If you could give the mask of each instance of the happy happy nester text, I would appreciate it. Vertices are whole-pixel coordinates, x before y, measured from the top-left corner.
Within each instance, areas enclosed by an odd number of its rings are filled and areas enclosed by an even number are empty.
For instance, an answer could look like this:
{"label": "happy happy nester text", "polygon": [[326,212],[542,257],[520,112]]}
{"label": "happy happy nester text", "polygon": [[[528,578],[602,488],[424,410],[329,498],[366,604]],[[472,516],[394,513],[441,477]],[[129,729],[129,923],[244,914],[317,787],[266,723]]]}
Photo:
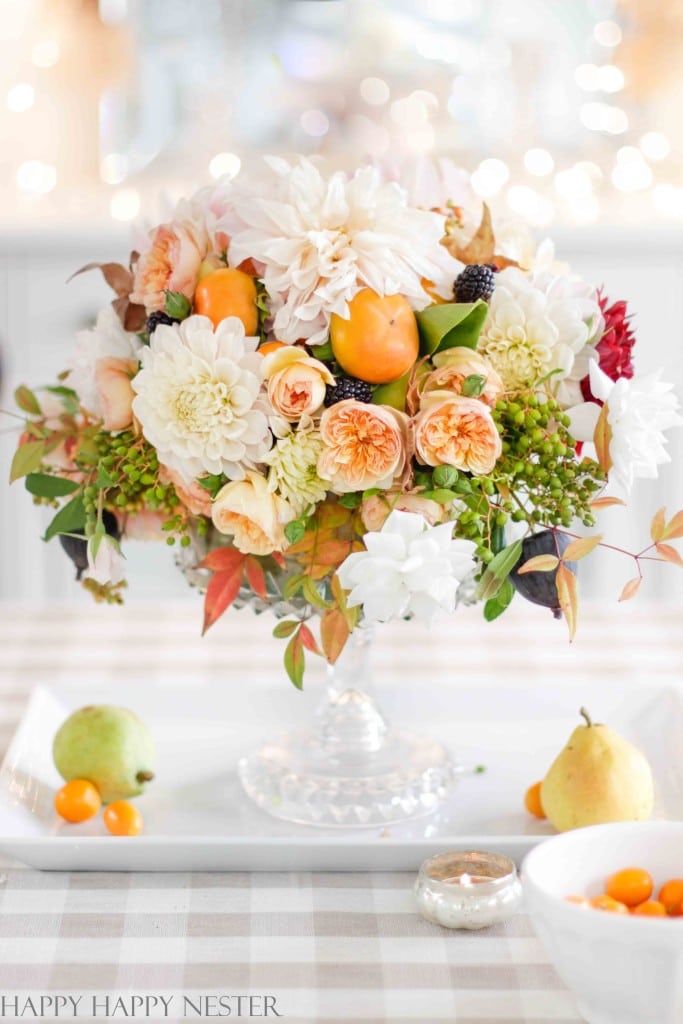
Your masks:
{"label": "happy happy nester text", "polygon": [[97,995],[87,996],[44,995],[30,997],[0,994],[0,1018],[74,1018],[83,1017],[109,1019],[164,1017],[202,1018],[215,1017],[251,1018],[284,1017],[278,1010],[276,997],[267,995],[232,996],[228,995],[204,995],[193,997],[184,996],[136,995],[129,994],[125,996]]}

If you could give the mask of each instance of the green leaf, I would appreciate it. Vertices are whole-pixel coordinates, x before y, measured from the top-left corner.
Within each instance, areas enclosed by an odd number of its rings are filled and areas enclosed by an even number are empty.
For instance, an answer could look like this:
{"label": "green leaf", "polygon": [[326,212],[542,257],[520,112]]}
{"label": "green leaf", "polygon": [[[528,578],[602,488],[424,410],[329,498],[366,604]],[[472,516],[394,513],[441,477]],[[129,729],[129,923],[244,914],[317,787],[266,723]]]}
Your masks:
{"label": "green leaf", "polygon": [[14,391],[14,399],[17,406],[23,411],[31,415],[41,416],[41,407],[34,393],[28,387],[21,385]]}
{"label": "green leaf", "polygon": [[95,482],[95,486],[98,488],[107,488],[115,485],[115,481],[103,466],[98,466],[98,475]]}
{"label": "green leaf", "polygon": [[303,689],[303,678],[305,666],[305,658],[303,644],[300,633],[297,631],[291,638],[285,651],[284,662],[287,673],[293,684],[299,689]]}
{"label": "green leaf", "polygon": [[189,299],[181,293],[167,290],[165,294],[165,310],[168,315],[178,320],[182,320],[189,316],[192,307]]}
{"label": "green leaf", "polygon": [[299,520],[294,520],[286,524],[284,531],[287,541],[291,544],[295,544],[301,540],[304,537],[306,530],[304,523]]}
{"label": "green leaf", "polygon": [[476,595],[478,600],[487,600],[496,596],[520,557],[522,550],[522,540],[516,540],[497,554],[487,566],[479,582]]}
{"label": "green leaf", "polygon": [[451,488],[457,480],[459,475],[457,470],[453,467],[448,465],[440,465],[435,468],[432,475],[434,485],[438,488]]}
{"label": "green leaf", "polygon": [[330,605],[321,595],[317,589],[313,580],[309,576],[305,576],[303,583],[302,590],[303,595],[309,604],[320,609],[327,609]]}
{"label": "green leaf", "polygon": [[484,301],[478,300],[474,303],[447,303],[430,306],[416,314],[421,342],[421,353],[426,356],[457,346],[476,348],[479,336],[488,312],[488,306]]}
{"label": "green leaf", "polygon": [[367,489],[362,492],[362,501],[372,497],[382,493],[382,489],[377,487],[372,487]]}
{"label": "green leaf", "polygon": [[206,475],[197,481],[201,487],[208,491],[213,499],[226,481],[223,475]]}
{"label": "green leaf", "polygon": [[280,639],[289,637],[296,630],[299,625],[299,622],[295,620],[286,620],[278,623],[273,630],[273,636]]}
{"label": "green leaf", "polygon": [[487,622],[491,622],[500,616],[508,607],[515,595],[515,590],[509,578],[504,581],[495,597],[491,598],[485,602],[484,609],[484,616]]}
{"label": "green leaf", "polygon": [[83,530],[86,520],[86,515],[82,495],[80,493],[59,510],[49,525],[43,539],[48,541],[58,534],[77,532]]}
{"label": "green leaf", "polygon": [[334,355],[331,343],[328,341],[321,345],[311,346],[311,349],[315,358],[321,361],[330,361],[334,359]]}
{"label": "green leaf", "polygon": [[13,458],[10,471],[10,484],[17,480],[38,469],[40,465],[45,452],[45,442],[41,440],[25,442],[16,451]]}
{"label": "green leaf", "polygon": [[459,495],[454,491],[443,487],[423,492],[423,497],[427,498],[442,504],[449,504],[454,500],[459,498]]}
{"label": "green leaf", "polygon": [[80,409],[80,405],[77,394],[73,389],[62,385],[46,387],[45,390],[56,396],[61,400],[66,412],[72,415],[77,415]]}
{"label": "green leaf", "polygon": [[460,476],[453,485],[453,489],[460,495],[468,495],[472,493],[472,487],[470,482],[466,477]]}
{"label": "green leaf", "polygon": [[31,473],[26,476],[25,485],[27,490],[30,493],[40,497],[51,498],[62,497],[71,494],[79,488],[79,484],[71,480],[46,474],[36,473]]}
{"label": "green leaf", "polygon": [[348,509],[355,509],[360,506],[362,499],[362,494],[356,492],[352,493],[341,494],[338,499],[339,504]]}
{"label": "green leaf", "polygon": [[285,584],[282,593],[285,600],[289,600],[302,588],[305,577],[305,573],[301,573],[289,578]]}
{"label": "green leaf", "polygon": [[486,378],[478,374],[469,374],[464,380],[462,384],[462,394],[467,397],[473,397],[478,398],[484,391],[486,384]]}

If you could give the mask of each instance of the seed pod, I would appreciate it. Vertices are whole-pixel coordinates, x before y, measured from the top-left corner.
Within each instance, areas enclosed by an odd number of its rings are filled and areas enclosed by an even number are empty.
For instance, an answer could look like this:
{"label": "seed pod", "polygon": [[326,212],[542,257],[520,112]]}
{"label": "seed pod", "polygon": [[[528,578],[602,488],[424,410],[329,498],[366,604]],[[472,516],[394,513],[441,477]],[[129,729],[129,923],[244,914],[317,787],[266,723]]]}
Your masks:
{"label": "seed pod", "polygon": [[[555,618],[560,618],[562,613],[556,584],[557,568],[547,572],[533,571],[519,575],[518,569],[531,558],[540,555],[562,555],[572,539],[563,533],[546,530],[528,537],[524,540],[520,557],[509,577],[516,591],[528,601],[551,609]],[[571,561],[564,564],[573,574],[577,573],[577,562]]]}

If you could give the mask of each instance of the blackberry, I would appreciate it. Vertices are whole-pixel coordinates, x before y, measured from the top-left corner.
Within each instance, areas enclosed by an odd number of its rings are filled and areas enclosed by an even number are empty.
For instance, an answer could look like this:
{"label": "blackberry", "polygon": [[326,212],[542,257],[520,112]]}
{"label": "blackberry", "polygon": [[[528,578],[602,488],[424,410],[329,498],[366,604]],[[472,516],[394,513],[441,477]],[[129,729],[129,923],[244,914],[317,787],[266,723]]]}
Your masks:
{"label": "blackberry", "polygon": [[472,303],[480,299],[489,302],[495,287],[495,270],[492,264],[471,264],[464,268],[455,281],[454,290],[456,301],[464,303]]}
{"label": "blackberry", "polygon": [[146,328],[150,336],[160,324],[172,325],[180,322],[163,311],[154,311],[148,318],[146,322]]}
{"label": "blackberry", "polygon": [[371,386],[364,381],[350,377],[345,377],[341,378],[337,378],[337,383],[334,385],[327,386],[324,403],[326,408],[346,399],[354,399],[361,402],[367,403],[371,402],[373,392]]}

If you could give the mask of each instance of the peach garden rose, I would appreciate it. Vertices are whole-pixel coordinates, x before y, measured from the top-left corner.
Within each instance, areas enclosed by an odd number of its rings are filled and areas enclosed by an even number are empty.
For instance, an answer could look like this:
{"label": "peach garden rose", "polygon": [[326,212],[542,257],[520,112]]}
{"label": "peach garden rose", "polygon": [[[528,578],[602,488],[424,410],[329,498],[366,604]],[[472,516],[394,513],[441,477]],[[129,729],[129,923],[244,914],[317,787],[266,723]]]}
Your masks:
{"label": "peach garden rose", "polygon": [[103,426],[107,430],[116,432],[126,429],[132,422],[133,417],[132,406],[134,395],[131,380],[138,373],[139,365],[137,359],[127,359],[116,357],[105,357],[96,361],[94,375],[96,388],[102,411]]}
{"label": "peach garden rose", "polygon": [[321,479],[329,481],[331,490],[339,494],[364,490],[373,487],[388,488],[401,476],[406,464],[408,420],[405,414],[386,406],[379,406],[350,399],[333,404],[323,413],[320,423],[320,433],[325,449],[319,457],[317,471]]}
{"label": "peach garden rose", "polygon": [[502,381],[499,375],[487,359],[472,349],[460,346],[449,349],[432,357],[432,361],[435,367],[421,382],[422,393],[443,390],[461,394],[464,381],[468,376],[476,375],[485,378],[484,390],[478,399],[486,404],[493,407],[503,394],[504,389]]}
{"label": "peach garden rose", "polygon": [[207,252],[208,241],[197,227],[188,221],[177,221],[158,226],[150,235],[150,245],[140,256],[135,266],[133,289],[130,298],[132,302],[144,305],[147,311],[162,310],[165,306],[165,294],[167,290],[181,293],[192,301],[197,283],[200,265]]}
{"label": "peach garden rose", "polygon": [[363,524],[368,531],[375,532],[381,529],[391,512],[396,509],[421,515],[430,526],[436,525],[443,521],[447,511],[445,506],[425,497],[418,493],[390,491],[384,494],[371,496],[361,503],[360,511]]}
{"label": "peach garden rose", "polygon": [[212,521],[219,532],[232,537],[233,544],[240,551],[247,554],[268,555],[275,551],[282,551],[286,544],[284,527],[293,517],[292,510],[286,501],[269,491],[266,478],[258,473],[248,471],[243,480],[230,482],[219,491],[212,505]]}
{"label": "peach garden rose", "polygon": [[286,346],[276,350],[265,357],[262,368],[263,376],[267,383],[268,398],[274,410],[289,422],[298,422],[305,416],[312,416],[322,407],[325,398],[326,386],[334,384],[334,377],[323,363],[311,357],[302,349],[295,346]]}
{"label": "peach garden rose", "polygon": [[479,476],[491,472],[502,451],[501,439],[488,407],[480,400],[453,394],[447,391],[435,391],[423,396],[420,410],[414,421],[414,439],[418,461],[430,466],[449,465],[459,470],[467,471]]}

